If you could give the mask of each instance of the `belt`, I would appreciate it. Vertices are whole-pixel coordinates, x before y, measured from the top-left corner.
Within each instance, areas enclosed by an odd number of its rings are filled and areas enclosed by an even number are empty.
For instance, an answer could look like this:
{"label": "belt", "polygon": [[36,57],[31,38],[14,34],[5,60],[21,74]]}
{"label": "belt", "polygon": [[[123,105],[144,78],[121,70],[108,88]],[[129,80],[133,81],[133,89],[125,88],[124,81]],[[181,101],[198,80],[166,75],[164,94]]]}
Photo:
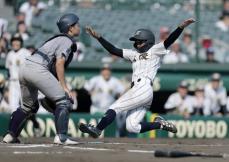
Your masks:
{"label": "belt", "polygon": [[48,55],[42,52],[37,50],[37,51],[34,52],[34,54],[38,54],[39,55],[49,63],[50,61],[49,57],[47,56]]}
{"label": "belt", "polygon": [[[134,80],[132,83],[131,81],[131,89],[135,84]],[[153,86],[153,83],[150,79],[150,85]],[[141,78],[137,79],[137,82],[140,82],[141,80]]]}

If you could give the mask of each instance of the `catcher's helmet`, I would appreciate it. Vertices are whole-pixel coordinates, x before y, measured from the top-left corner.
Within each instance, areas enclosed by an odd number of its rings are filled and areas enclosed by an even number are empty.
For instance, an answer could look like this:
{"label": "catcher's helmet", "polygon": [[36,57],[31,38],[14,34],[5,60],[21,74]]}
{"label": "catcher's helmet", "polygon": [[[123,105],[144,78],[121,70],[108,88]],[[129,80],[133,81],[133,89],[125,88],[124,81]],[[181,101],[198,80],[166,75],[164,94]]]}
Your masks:
{"label": "catcher's helmet", "polygon": [[153,33],[151,33],[153,32],[147,29],[139,29],[135,32],[134,36],[130,37],[129,40],[132,41],[143,41],[145,42],[145,46],[141,49],[137,49],[136,44],[134,44],[134,47],[140,52],[145,52],[155,44],[155,37]]}
{"label": "catcher's helmet", "polygon": [[76,15],[72,13],[67,13],[69,14],[63,14],[65,15],[61,16],[57,22],[57,26],[58,26],[60,32],[63,33],[67,33],[69,29],[69,27],[77,23],[78,23],[79,19],[80,18]]}

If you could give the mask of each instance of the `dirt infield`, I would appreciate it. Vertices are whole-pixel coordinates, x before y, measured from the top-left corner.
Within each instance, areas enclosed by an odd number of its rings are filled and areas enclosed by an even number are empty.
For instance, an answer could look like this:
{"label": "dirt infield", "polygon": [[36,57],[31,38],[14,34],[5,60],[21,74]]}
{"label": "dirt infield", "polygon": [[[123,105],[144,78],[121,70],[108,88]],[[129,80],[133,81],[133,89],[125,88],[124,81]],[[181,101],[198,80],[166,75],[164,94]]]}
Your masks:
{"label": "dirt infield", "polygon": [[189,140],[170,139],[147,139],[121,138],[90,139],[92,138],[82,139],[77,139],[82,143],[76,146],[61,146],[53,145],[52,142],[53,139],[47,138],[34,138],[30,139],[21,139],[25,144],[0,144],[0,161],[3,162],[69,162],[116,162],[114,161],[123,162],[171,162],[175,161],[180,162],[195,162],[199,161],[204,162],[212,162],[229,161],[229,158],[207,158],[193,157],[170,159],[172,158],[158,158],[154,157],[154,151],[158,149],[161,150],[170,150],[191,151],[196,152],[215,153],[220,154],[222,153],[229,154],[229,140],[218,139],[202,140],[193,139]]}

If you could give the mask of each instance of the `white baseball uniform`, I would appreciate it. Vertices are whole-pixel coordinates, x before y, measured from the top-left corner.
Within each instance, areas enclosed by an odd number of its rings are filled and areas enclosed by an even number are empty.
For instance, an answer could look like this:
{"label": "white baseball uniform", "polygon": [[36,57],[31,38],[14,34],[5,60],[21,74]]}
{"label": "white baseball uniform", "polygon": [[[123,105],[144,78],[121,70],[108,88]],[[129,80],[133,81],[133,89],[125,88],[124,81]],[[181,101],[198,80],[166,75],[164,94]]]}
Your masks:
{"label": "white baseball uniform", "polygon": [[193,108],[200,109],[204,110],[203,111],[203,115],[211,115],[210,105],[211,103],[210,99],[206,97],[200,98],[196,97],[198,96],[193,96],[193,103],[192,101]]}
{"label": "white baseball uniform", "polygon": [[186,111],[190,113],[194,112],[193,111],[193,97],[189,95],[186,95],[183,99],[178,92],[174,92],[176,93],[171,94],[166,102],[164,106],[167,110],[171,109],[176,108],[178,112],[182,113],[182,112]]}
{"label": "white baseball uniform", "polygon": [[32,19],[36,10],[43,10],[47,8],[47,5],[46,4],[42,2],[38,2],[38,3],[35,8],[35,6],[32,6],[28,3],[30,2],[27,2],[23,3],[19,9],[19,11],[25,14],[25,20],[26,26],[30,27],[31,25]]}
{"label": "white baseball uniform", "polygon": [[146,112],[150,107],[153,97],[153,90],[152,83],[156,75],[157,71],[161,64],[161,61],[164,55],[168,53],[164,46],[163,42],[156,44],[150,48],[147,52],[143,53],[138,53],[137,51],[128,49],[123,49],[123,57],[131,62],[133,71],[132,78],[132,82],[134,82],[134,86],[118,99],[115,103],[110,106],[110,109],[113,109],[117,114],[123,111],[127,111],[126,127],[129,132],[139,133],[141,129],[140,123],[144,117]]}
{"label": "white baseball uniform", "polygon": [[113,77],[112,77],[107,81],[100,75],[92,78],[84,85],[86,86],[84,86],[87,91],[91,92],[92,102],[91,112],[92,114],[97,112],[101,113],[105,113],[111,104],[115,101],[115,97],[120,94],[124,93],[124,87],[120,81],[117,78]]}
{"label": "white baseball uniform", "polygon": [[19,70],[21,66],[24,62],[26,57],[30,56],[31,54],[32,53],[28,50],[24,48],[21,48],[20,50],[16,52],[14,51],[13,50],[9,52],[7,56],[5,65],[7,69],[9,69],[10,76],[9,81],[9,104],[12,112],[16,110],[19,106],[21,97],[21,92],[19,82]]}
{"label": "white baseball uniform", "polygon": [[210,109],[213,114],[219,112],[220,110],[220,106],[222,105],[226,105],[227,101],[227,93],[225,87],[222,86],[220,87],[216,90],[213,89],[210,83],[206,85],[204,90],[205,92],[205,96],[211,101],[210,108]]}

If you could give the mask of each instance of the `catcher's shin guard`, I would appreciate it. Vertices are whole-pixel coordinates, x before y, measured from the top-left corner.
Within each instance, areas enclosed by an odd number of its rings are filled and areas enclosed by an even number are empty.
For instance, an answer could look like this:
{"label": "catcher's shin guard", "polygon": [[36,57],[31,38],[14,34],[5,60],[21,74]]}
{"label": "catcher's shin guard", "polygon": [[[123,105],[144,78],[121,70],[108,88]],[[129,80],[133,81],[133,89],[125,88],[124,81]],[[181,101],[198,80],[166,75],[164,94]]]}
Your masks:
{"label": "catcher's shin guard", "polygon": [[68,131],[69,114],[69,108],[70,106],[67,101],[66,103],[65,101],[63,102],[62,102],[56,105],[56,108],[54,113],[55,117],[55,123],[57,134],[59,135],[60,139],[62,142],[66,140],[67,131]]}
{"label": "catcher's shin guard", "polygon": [[29,117],[29,113],[24,112],[21,108],[18,108],[17,110],[12,113],[11,118],[9,125],[9,133],[10,131],[12,135],[16,137],[18,137],[20,134],[25,124],[28,117]]}

